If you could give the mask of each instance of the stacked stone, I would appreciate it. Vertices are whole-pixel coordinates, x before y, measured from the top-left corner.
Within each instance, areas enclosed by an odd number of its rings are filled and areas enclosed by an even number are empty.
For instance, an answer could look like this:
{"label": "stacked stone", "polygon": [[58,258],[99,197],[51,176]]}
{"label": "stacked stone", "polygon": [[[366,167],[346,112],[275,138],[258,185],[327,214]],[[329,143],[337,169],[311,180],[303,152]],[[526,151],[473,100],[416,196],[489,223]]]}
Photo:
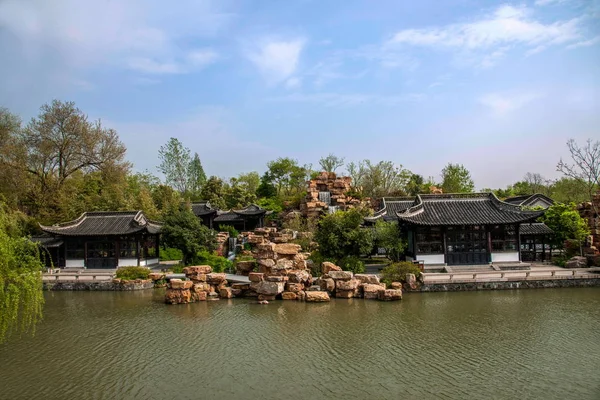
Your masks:
{"label": "stacked stone", "polygon": [[583,250],[584,254],[593,255],[591,256],[599,254],[600,240],[600,216],[596,216],[596,210],[600,211],[600,192],[593,197],[593,201],[579,204],[577,208],[580,215],[587,222],[590,232],[590,236]]}
{"label": "stacked stone", "polygon": [[245,232],[241,234],[246,238],[246,241],[252,245],[256,245],[269,242],[278,243],[288,243],[294,239],[294,232],[290,229],[285,229],[279,230],[276,228],[257,228],[252,232]]}
{"label": "stacked stone", "polygon": [[255,256],[259,271],[249,273],[250,287],[249,296],[257,295],[259,301],[280,299],[287,300],[329,301],[328,293],[308,294],[308,291],[312,284],[312,279],[307,262],[308,254],[300,252],[301,248],[298,244],[265,242],[257,245],[255,251]]}
{"label": "stacked stone", "polygon": [[241,290],[227,286],[226,274],[222,273],[212,273],[212,267],[206,265],[201,266],[194,266],[184,268],[183,272],[188,280],[175,279],[171,279],[167,288],[165,299],[166,302],[172,304],[181,304],[195,302],[199,301],[214,300],[221,298],[231,298],[237,295],[241,294]]}
{"label": "stacked stone", "polygon": [[337,298],[359,298],[385,300],[398,300],[402,299],[402,284],[394,282],[391,289],[386,289],[386,285],[380,282],[379,277],[374,274],[354,274],[349,271],[344,271],[338,266],[329,262],[322,263],[323,274],[319,280],[319,285],[322,290],[330,293]]}
{"label": "stacked stone", "polygon": [[219,256],[226,256],[227,254],[227,248],[228,244],[229,234],[228,232],[218,232],[216,236],[217,247],[216,252]]}
{"label": "stacked stone", "polygon": [[159,288],[166,287],[165,277],[165,273],[150,273],[149,275],[149,279],[153,281],[154,285],[155,288]]}
{"label": "stacked stone", "polygon": [[[300,206],[300,210],[303,216],[310,218],[316,218],[320,216],[322,212],[327,210],[328,206],[336,206],[343,210],[363,204],[368,205],[368,200],[362,201],[347,195],[351,188],[351,177],[337,177],[335,173],[323,171],[314,179],[307,182],[307,194]],[[330,192],[331,205],[319,200],[319,192]]]}

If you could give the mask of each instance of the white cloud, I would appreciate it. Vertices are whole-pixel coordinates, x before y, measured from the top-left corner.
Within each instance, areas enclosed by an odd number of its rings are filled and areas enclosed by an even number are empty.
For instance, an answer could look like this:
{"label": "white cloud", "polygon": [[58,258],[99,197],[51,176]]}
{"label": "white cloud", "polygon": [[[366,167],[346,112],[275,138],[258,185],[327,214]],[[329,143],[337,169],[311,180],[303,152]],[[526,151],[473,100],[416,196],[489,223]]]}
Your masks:
{"label": "white cloud", "polygon": [[495,116],[503,116],[523,107],[540,97],[540,95],[535,93],[522,93],[512,94],[490,93],[479,98],[479,102],[490,109]]}
{"label": "white cloud", "polygon": [[260,42],[260,44],[254,48],[246,50],[246,54],[248,58],[259,70],[270,84],[277,84],[287,80],[296,72],[298,65],[300,56],[305,44],[305,40],[300,38],[289,40],[278,40],[266,39]]}
{"label": "white cloud", "polygon": [[560,4],[565,3],[570,0],[536,0],[534,4],[537,6],[543,6]]}
{"label": "white cloud", "polygon": [[287,88],[291,89],[300,87],[302,82],[300,78],[296,77],[291,77],[293,78],[289,78],[285,83],[286,88]]}
{"label": "white cloud", "polygon": [[574,49],[582,47],[588,47],[600,43],[600,35],[591,39],[577,42],[566,47],[569,49]]}
{"label": "white cloud", "polygon": [[16,41],[22,54],[28,63],[43,65],[48,57],[57,57],[66,69],[89,69],[107,65],[112,67],[133,69],[151,74],[189,72],[196,68],[200,68],[215,60],[213,51],[189,49],[185,44],[188,40],[209,37],[218,33],[231,19],[231,14],[224,13],[217,9],[215,0],[182,0],[174,7],[157,0],[139,0],[117,1],[93,0],[82,1],[76,0],[34,0],[26,2],[19,0],[6,0],[0,4],[0,39],[5,39],[7,43]]}
{"label": "white cloud", "polygon": [[421,29],[407,29],[396,33],[387,44],[400,46],[406,45],[458,50],[479,55],[480,61],[475,64],[481,67],[490,67],[503,57],[508,48],[520,45],[530,49],[531,54],[538,52],[549,46],[571,43],[582,38],[581,27],[581,19],[575,18],[568,20],[562,20],[551,23],[545,23],[534,19],[530,9],[523,7],[515,7],[508,5],[502,5],[491,14],[468,22]]}
{"label": "white cloud", "polygon": [[292,94],[286,96],[270,98],[271,101],[294,102],[316,103],[326,107],[348,107],[366,104],[372,104],[394,106],[402,103],[413,102],[419,102],[425,99],[425,95],[420,93],[412,93],[401,95],[396,95],[388,96],[384,95],[352,93],[348,94],[338,93],[323,92],[319,93],[305,94],[300,93]]}

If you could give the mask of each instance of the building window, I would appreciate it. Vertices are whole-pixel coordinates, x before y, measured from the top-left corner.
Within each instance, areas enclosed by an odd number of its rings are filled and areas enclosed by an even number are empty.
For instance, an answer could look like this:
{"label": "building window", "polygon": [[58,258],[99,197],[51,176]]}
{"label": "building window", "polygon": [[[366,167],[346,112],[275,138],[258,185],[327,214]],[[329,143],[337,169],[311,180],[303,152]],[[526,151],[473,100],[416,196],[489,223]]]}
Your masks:
{"label": "building window", "polygon": [[85,242],[79,238],[74,240],[70,240],[66,242],[66,259],[84,259],[85,255]]}
{"label": "building window", "polygon": [[156,237],[154,236],[149,236],[145,238],[144,245],[144,253],[145,258],[156,258],[157,255],[156,250]]}
{"label": "building window", "polygon": [[492,249],[493,252],[497,252],[508,251],[513,252],[517,251],[517,238],[516,229],[515,225],[498,225],[493,227],[491,231]]}
{"label": "building window", "polygon": [[443,239],[441,229],[440,227],[428,227],[426,228],[418,228],[416,232],[416,249],[417,254],[443,254]]}
{"label": "building window", "polygon": [[119,246],[120,258],[137,258],[137,241],[133,240],[124,240],[120,241]]}
{"label": "building window", "polygon": [[88,258],[115,258],[115,242],[88,242]]}

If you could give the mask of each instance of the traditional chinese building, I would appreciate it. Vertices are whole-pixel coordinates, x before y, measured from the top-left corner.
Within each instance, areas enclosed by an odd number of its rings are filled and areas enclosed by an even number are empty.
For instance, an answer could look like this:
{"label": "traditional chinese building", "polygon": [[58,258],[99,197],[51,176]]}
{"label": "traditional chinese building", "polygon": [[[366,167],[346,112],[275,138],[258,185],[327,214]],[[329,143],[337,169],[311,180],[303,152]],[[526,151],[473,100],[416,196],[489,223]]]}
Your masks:
{"label": "traditional chinese building", "polygon": [[161,227],[160,223],[152,221],[146,218],[142,211],[125,211],[123,212],[85,212],[78,219],[68,222],[50,226],[40,226],[45,233],[44,237],[32,239],[40,243],[50,257],[54,266],[70,268],[115,268],[125,266],[147,266],[159,263],[159,235]]}
{"label": "traditional chinese building", "polygon": [[520,206],[522,207],[533,208],[539,207],[540,208],[546,209],[554,204],[554,200],[540,193],[535,193],[537,194],[511,197],[505,199],[504,202]]}
{"label": "traditional chinese building", "polygon": [[264,227],[264,218],[269,212],[256,204],[252,204],[242,209],[220,210],[212,207],[209,202],[198,202],[191,205],[193,213],[200,219],[202,224],[212,229],[218,230],[223,226],[232,226],[239,231],[250,231],[255,229]]}
{"label": "traditional chinese building", "polygon": [[552,232],[546,225],[534,222],[545,211],[528,211],[520,205],[501,201],[493,193],[477,193],[473,194],[449,194],[419,195],[413,198],[387,198],[382,200],[382,208],[371,217],[364,219],[368,225],[380,220],[399,223],[408,243],[406,254],[408,260],[420,261],[427,265],[456,265],[549,260],[550,254],[548,235]]}

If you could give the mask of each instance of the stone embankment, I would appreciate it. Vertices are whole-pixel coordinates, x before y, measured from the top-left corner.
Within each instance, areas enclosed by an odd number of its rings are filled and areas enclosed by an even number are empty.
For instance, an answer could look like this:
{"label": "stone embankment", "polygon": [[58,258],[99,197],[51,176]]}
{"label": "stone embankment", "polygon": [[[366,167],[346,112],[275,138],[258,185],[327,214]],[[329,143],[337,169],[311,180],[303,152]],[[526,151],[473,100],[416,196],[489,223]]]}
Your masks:
{"label": "stone embankment", "polygon": [[354,274],[331,263],[323,263],[322,267],[323,275],[317,279],[313,279],[307,264],[308,253],[302,253],[299,245],[288,243],[273,243],[268,241],[256,245],[254,253],[259,271],[248,272],[250,283],[238,283],[228,284],[225,274],[213,273],[211,266],[197,266],[184,268],[186,280],[172,279],[166,291],[165,301],[170,304],[180,304],[224,298],[228,299],[236,297],[256,298],[260,302],[266,302],[278,299],[312,302],[323,302],[330,301],[331,297],[376,299],[385,301],[402,299],[401,283],[394,283],[391,288],[387,288],[376,275]]}
{"label": "stone embankment", "polygon": [[120,279],[113,279],[111,280],[91,280],[87,281],[83,280],[77,281],[72,280],[70,281],[43,281],[43,290],[58,291],[129,291],[151,289],[155,286],[153,280],[132,280],[124,281]]}

